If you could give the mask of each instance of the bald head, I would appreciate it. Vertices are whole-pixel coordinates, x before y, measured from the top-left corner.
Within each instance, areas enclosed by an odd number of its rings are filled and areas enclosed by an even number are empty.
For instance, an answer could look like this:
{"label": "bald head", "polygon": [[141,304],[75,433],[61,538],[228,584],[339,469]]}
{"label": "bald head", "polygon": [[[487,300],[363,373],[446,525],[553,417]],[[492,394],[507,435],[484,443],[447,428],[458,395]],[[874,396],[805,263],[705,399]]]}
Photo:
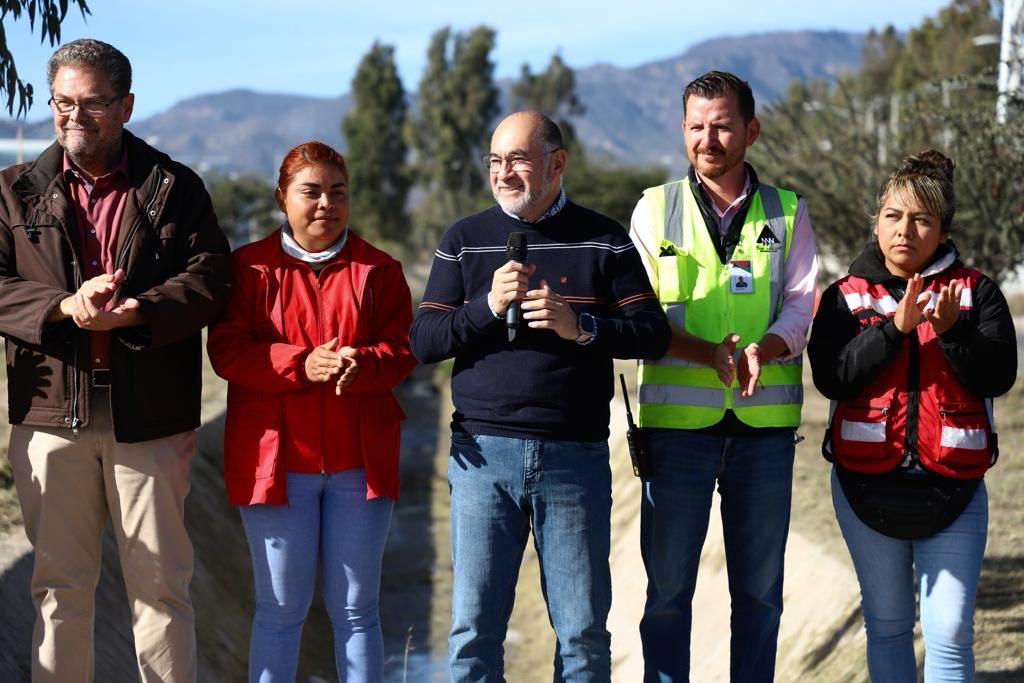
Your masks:
{"label": "bald head", "polygon": [[502,120],[495,130],[491,142],[490,157],[502,161],[490,175],[490,184],[495,198],[505,211],[531,222],[544,213],[557,199],[561,188],[561,176],[566,166],[566,154],[562,146],[561,131],[551,119],[538,112],[524,111],[514,113]]}
{"label": "bald head", "polygon": [[521,111],[511,114],[501,121],[495,130],[494,136],[502,131],[504,127],[523,127],[529,130],[531,139],[537,142],[545,151],[563,147],[563,140],[561,131],[557,124],[544,114],[534,111]]}

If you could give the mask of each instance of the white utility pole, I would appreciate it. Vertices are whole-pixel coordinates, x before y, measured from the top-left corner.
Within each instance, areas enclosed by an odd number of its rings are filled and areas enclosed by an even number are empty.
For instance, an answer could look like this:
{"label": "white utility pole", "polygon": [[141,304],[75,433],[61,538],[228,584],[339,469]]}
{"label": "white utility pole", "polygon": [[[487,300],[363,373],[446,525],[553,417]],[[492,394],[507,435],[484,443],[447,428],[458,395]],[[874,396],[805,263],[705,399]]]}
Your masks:
{"label": "white utility pole", "polygon": [[1024,91],[1024,0],[1004,0],[998,85],[999,96],[997,101],[996,118],[1001,123],[1005,123],[1008,113],[1008,97],[1010,93]]}

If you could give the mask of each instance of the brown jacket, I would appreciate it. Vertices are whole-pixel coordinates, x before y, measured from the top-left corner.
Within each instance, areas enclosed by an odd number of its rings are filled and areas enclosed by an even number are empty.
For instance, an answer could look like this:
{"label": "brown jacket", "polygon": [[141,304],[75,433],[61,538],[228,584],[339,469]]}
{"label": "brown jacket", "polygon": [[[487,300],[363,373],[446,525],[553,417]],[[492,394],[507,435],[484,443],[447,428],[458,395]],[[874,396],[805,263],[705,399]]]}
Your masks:
{"label": "brown jacket", "polygon": [[[138,299],[146,325],[111,331],[111,402],[116,439],[121,442],[139,442],[193,429],[199,426],[202,364],[201,329],[218,318],[226,301],[229,278],[229,245],[217,222],[208,193],[197,175],[126,131],[125,135],[131,188],[117,236],[116,265],[127,273],[117,297]],[[46,317],[62,299],[79,288],[83,279],[73,244],[77,244],[75,212],[62,171],[63,149],[55,142],[34,162],[0,171],[0,333],[6,337],[9,414],[10,423],[76,429],[89,423],[88,335],[69,320],[47,324]]]}

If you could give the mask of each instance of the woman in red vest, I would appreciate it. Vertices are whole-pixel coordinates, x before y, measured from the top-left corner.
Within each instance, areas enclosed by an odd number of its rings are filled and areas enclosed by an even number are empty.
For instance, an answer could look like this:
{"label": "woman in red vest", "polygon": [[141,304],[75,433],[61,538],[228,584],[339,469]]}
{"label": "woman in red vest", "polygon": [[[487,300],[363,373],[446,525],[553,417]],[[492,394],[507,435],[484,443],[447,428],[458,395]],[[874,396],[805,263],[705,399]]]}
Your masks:
{"label": "woman in red vest", "polygon": [[295,680],[301,630],[312,598],[318,564],[325,604],[333,626],[338,680],[347,681],[383,681],[383,646],[378,617],[378,597],[382,556],[394,501],[398,496],[399,424],[404,416],[391,391],[415,366],[408,343],[411,308],[410,294],[399,263],[349,230],[348,170],[342,155],[323,143],[309,141],[290,150],[281,166],[276,197],[287,221],[267,238],[241,247],[232,255],[232,291],[226,316],[209,332],[208,351],[215,371],[229,381],[225,437],[224,473],[229,503],[239,505],[252,556],[256,601],[249,656],[249,681]]}
{"label": "woman in red vest", "polygon": [[973,615],[987,532],[987,496],[982,476],[998,457],[991,399],[1011,389],[1017,374],[1016,336],[1005,298],[992,280],[963,264],[950,238],[955,207],[952,160],[932,149],[905,159],[879,189],[873,240],[852,264],[847,275],[824,291],[807,348],[816,387],[833,402],[823,452],[833,464],[832,489],[835,512],[859,579],[867,638],[868,669],[873,681],[917,681],[913,638],[916,581],[920,595],[921,625],[926,647],[924,670],[926,682],[974,680]]}

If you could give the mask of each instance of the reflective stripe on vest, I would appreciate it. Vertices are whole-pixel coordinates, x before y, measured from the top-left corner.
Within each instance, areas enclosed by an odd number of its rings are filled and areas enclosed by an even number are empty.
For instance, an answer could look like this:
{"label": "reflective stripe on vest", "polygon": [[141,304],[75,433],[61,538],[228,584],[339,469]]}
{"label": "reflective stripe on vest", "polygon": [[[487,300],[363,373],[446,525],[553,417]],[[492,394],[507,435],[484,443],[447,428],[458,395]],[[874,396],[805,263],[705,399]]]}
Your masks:
{"label": "reflective stripe on vest", "polygon": [[[923,316],[914,334],[902,337],[896,352],[866,386],[844,401],[831,401],[829,426],[822,452],[847,469],[864,473],[875,474],[918,463],[925,468],[946,477],[970,479],[983,476],[997,456],[992,399],[975,395],[960,380],[946,359],[933,327]],[[883,284],[850,275],[840,280],[836,285],[858,327],[858,334],[894,317],[897,302]],[[947,264],[939,272],[926,276],[924,291],[931,299],[923,308],[934,307],[942,288],[956,279],[963,284],[959,304],[961,317],[969,317],[973,306],[973,291],[980,277],[977,271],[958,265]],[[912,370],[917,379],[914,386],[907,382]]]}
{"label": "reflective stripe on vest", "polygon": [[[671,324],[709,341],[719,341],[728,331],[740,333],[742,345],[760,339],[779,313],[782,298],[783,272],[791,241],[798,197],[793,193],[762,184],[751,201],[732,260],[750,262],[752,293],[736,294],[730,293],[730,267],[721,263],[687,179],[644,191],[657,232],[653,243],[661,245],[653,283]],[[640,362],[639,419],[641,426],[680,428],[698,428],[718,423],[730,407],[743,422],[758,427],[799,425],[802,398],[802,358],[763,363],[759,386],[752,397],[742,398],[737,381],[726,391],[714,370],[704,364],[665,356],[662,360]]]}

